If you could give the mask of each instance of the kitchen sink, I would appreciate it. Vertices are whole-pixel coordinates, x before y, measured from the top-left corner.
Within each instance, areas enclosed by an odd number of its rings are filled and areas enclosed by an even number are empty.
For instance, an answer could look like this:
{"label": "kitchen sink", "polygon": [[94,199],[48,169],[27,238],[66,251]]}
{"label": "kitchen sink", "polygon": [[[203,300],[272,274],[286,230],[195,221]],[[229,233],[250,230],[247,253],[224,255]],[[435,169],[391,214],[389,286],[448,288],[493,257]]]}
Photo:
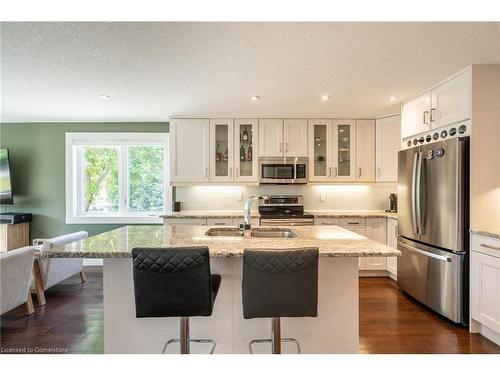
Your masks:
{"label": "kitchen sink", "polygon": [[[250,236],[258,238],[293,238],[298,237],[296,233],[290,229],[286,228],[255,228],[250,231]],[[204,234],[208,236],[233,237],[243,237],[245,232],[235,227],[227,227],[225,228],[211,228]]]}
{"label": "kitchen sink", "polygon": [[210,236],[227,236],[242,237],[244,234],[244,232],[240,230],[241,229],[234,227],[230,227],[232,228],[212,228],[208,230],[205,234],[205,235]]}
{"label": "kitchen sink", "polygon": [[290,229],[284,228],[257,228],[251,230],[251,236],[253,237],[266,238],[293,238],[298,237],[296,233]]}

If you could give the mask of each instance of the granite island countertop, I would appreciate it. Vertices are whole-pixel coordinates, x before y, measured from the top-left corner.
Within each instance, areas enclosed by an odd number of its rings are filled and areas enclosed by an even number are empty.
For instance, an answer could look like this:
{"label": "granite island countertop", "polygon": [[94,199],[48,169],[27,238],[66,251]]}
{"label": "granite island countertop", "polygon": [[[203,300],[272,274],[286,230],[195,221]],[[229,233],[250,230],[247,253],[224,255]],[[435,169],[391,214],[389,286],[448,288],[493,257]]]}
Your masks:
{"label": "granite island countertop", "polygon": [[39,253],[42,258],[130,258],[132,248],[139,247],[208,246],[211,257],[241,257],[245,248],[260,249],[285,249],[307,247],[318,247],[321,256],[334,257],[381,257],[400,256],[400,251],[350,231],[337,226],[298,226],[290,228],[298,235],[294,238],[217,237],[213,237],[205,235],[210,226],[188,226],[139,225],[123,227],[96,235],[80,241],[46,252]]}

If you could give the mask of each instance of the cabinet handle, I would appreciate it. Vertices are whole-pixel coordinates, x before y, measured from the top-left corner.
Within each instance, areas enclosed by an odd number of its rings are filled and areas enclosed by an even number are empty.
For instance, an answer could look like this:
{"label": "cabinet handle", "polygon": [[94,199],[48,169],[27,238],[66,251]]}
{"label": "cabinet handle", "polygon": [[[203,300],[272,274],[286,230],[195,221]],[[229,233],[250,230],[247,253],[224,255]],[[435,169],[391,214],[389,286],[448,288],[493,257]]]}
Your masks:
{"label": "cabinet handle", "polygon": [[233,169],[231,166],[229,169],[229,177],[231,177],[232,179],[233,175]]}
{"label": "cabinet handle", "polygon": [[240,168],[236,167],[236,177],[239,177],[239,169]]}
{"label": "cabinet handle", "polygon": [[500,247],[498,247],[486,244],[480,244],[481,247],[484,247],[490,249],[496,250],[500,250]]}
{"label": "cabinet handle", "polygon": [[338,176],[338,172],[337,167],[334,167],[334,177],[337,177]]}
{"label": "cabinet handle", "polygon": [[426,121],[426,114],[429,114],[429,111],[424,111],[423,114],[423,124],[429,125],[428,124]]}
{"label": "cabinet handle", "polygon": [[333,168],[329,167],[329,177],[332,177],[332,169]]}
{"label": "cabinet handle", "polygon": [[362,171],[361,167],[358,167],[358,178],[360,178],[362,173]]}
{"label": "cabinet handle", "polygon": [[279,151],[281,154],[282,150],[282,142],[280,142],[279,145]]}
{"label": "cabinet handle", "polygon": [[205,170],[205,178],[208,178],[208,167],[206,167]]}
{"label": "cabinet handle", "polygon": [[348,222],[349,225],[358,225],[361,223],[357,222]]}
{"label": "cabinet handle", "polygon": [[215,222],[214,225],[217,226],[223,226],[227,224],[223,222],[222,222]]}
{"label": "cabinet handle", "polygon": [[430,122],[435,122],[434,116],[433,115],[436,109],[437,108],[431,108],[430,113]]}
{"label": "cabinet handle", "polygon": [[381,175],[381,167],[377,167],[377,177],[379,178]]}
{"label": "cabinet handle", "polygon": [[394,226],[394,233],[395,237],[398,237],[398,226],[396,226],[398,225]]}
{"label": "cabinet handle", "polygon": [[283,145],[285,145],[285,153],[289,152],[288,151],[288,142],[287,142]]}
{"label": "cabinet handle", "polygon": [[321,225],[336,225],[332,222],[322,222]]}

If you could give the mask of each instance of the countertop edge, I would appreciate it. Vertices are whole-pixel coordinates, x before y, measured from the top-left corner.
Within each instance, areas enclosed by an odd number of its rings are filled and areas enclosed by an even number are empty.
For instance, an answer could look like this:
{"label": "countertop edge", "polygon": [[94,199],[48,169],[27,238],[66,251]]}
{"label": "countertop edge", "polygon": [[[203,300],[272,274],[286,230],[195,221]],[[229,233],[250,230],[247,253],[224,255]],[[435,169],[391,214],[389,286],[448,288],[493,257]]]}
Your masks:
{"label": "countertop edge", "polygon": [[498,233],[481,230],[474,229],[470,229],[470,233],[474,234],[479,235],[485,236],[497,239],[500,239],[500,232]]}

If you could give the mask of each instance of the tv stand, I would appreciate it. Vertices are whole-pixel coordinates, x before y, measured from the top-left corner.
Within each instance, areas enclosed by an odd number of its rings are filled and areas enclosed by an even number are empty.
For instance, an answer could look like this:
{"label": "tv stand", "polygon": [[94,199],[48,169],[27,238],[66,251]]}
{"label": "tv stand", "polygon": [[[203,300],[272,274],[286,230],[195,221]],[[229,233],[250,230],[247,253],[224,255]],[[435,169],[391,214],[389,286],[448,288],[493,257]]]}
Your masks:
{"label": "tv stand", "polygon": [[24,246],[28,246],[30,241],[29,232],[29,223],[31,220],[31,214],[22,214],[7,212],[5,213],[0,213],[1,218],[0,223],[0,251],[6,251],[16,249]]}

